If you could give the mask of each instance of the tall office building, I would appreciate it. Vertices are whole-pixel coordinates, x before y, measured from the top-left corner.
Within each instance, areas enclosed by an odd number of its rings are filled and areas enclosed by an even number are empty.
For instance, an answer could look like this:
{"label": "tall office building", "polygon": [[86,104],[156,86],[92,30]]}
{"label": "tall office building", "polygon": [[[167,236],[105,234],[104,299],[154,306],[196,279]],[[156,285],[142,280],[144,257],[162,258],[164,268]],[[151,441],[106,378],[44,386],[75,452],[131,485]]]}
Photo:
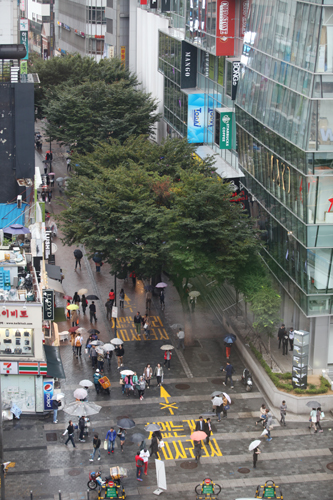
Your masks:
{"label": "tall office building", "polygon": [[251,0],[241,60],[241,74],[237,91],[236,112],[239,164],[245,176],[244,184],[253,202],[251,206],[254,215],[258,215],[266,246],[263,252],[265,261],[281,285],[285,325],[310,331],[310,343],[309,364],[315,372],[333,365],[333,131],[333,1],[310,0],[306,2],[292,0]]}

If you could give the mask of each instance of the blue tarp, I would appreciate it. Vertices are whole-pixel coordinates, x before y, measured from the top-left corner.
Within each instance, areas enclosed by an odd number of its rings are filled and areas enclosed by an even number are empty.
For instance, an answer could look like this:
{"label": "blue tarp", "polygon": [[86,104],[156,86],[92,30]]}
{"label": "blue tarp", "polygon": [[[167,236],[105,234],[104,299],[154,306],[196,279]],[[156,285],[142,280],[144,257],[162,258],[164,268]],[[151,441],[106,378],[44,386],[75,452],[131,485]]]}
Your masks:
{"label": "blue tarp", "polygon": [[24,226],[25,219],[24,216],[24,212],[27,205],[26,203],[22,203],[22,208],[17,208],[17,203],[0,204],[0,229],[7,227],[12,224],[20,224]]}

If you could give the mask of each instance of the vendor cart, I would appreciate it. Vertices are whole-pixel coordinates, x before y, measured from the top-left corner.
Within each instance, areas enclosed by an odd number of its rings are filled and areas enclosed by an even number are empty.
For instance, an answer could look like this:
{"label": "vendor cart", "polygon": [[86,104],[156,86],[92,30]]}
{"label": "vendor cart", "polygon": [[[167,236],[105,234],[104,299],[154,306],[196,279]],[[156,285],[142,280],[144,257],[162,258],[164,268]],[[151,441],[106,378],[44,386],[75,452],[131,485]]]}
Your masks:
{"label": "vendor cart", "polygon": [[195,487],[196,496],[196,500],[216,500],[221,491],[221,486],[213,482],[210,478],[206,478],[199,484]]}
{"label": "vendor cart", "polygon": [[121,478],[127,477],[127,469],[122,467],[116,466],[110,468],[110,477],[106,478],[105,484],[100,488],[98,495],[98,500],[102,500],[112,498],[122,499],[124,500],[126,497],[125,489],[121,482]]}
{"label": "vendor cart", "polygon": [[102,390],[108,394],[110,394],[110,390],[111,384],[108,378],[109,377],[104,376],[99,379],[99,382],[102,388]]}
{"label": "vendor cart", "polygon": [[256,490],[255,497],[257,499],[283,500],[283,495],[281,490],[279,486],[275,484],[276,483],[272,480],[267,480],[264,485],[259,485]]}

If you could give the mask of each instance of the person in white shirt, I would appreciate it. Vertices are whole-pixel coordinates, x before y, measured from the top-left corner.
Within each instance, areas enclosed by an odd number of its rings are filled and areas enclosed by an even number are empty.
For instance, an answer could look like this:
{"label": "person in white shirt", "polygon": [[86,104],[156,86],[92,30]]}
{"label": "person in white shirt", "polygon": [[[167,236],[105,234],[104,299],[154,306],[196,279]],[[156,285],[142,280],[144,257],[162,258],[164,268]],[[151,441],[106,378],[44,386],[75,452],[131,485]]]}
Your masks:
{"label": "person in white shirt", "polygon": [[149,452],[146,448],[140,451],[140,456],[142,459],[144,463],[144,474],[147,475],[148,464],[148,460],[150,456],[150,454]]}
{"label": "person in white shirt", "polygon": [[177,334],[178,340],[178,344],[177,348],[179,349],[181,346],[183,350],[185,349],[184,342],[185,334],[181,327],[180,329],[179,327],[179,332]]}
{"label": "person in white shirt", "polygon": [[154,373],[155,377],[156,375],[157,383],[157,387],[160,387],[162,382],[163,382],[163,377],[164,373],[160,363],[159,362],[155,368]]}
{"label": "person in white shirt", "polygon": [[294,337],[294,329],[292,328],[290,328],[289,333],[289,339],[290,347],[290,351],[293,351]]}
{"label": "person in white shirt", "polygon": [[77,358],[79,356],[81,356],[82,347],[83,341],[83,337],[79,334],[78,334],[75,339],[76,354]]}

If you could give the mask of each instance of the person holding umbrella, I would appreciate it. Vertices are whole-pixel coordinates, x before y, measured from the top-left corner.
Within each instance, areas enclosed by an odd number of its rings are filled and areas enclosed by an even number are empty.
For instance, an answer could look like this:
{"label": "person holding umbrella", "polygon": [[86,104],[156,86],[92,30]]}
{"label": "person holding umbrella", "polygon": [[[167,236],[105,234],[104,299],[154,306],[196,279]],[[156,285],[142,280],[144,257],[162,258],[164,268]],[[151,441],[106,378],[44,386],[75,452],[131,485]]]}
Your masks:
{"label": "person holding umbrella", "polygon": [[158,448],[159,450],[158,443],[159,445],[158,439],[155,433],[154,432],[151,440],[150,449],[150,456],[155,455],[157,459],[159,459],[158,452]]}
{"label": "person holding umbrella", "polygon": [[[123,343],[121,342],[120,344],[116,345],[115,349],[115,353],[117,357],[118,368],[116,369],[120,369],[123,364],[123,360],[124,352]],[[121,339],[116,339],[119,340]]]}
{"label": "person holding umbrella", "polygon": [[93,300],[89,307],[90,315],[90,323],[93,323],[93,319],[95,321],[95,325],[97,321],[96,314],[96,307],[94,302]]}
{"label": "person holding umbrella", "polygon": [[73,251],[74,255],[76,263],[75,262],[75,267],[74,271],[76,271],[78,264],[80,268],[81,271],[81,260],[83,256],[82,251],[79,249],[77,249]]}
{"label": "person holding umbrella", "polygon": [[166,350],[164,354],[164,367],[167,363],[168,366],[168,370],[170,370],[170,366],[172,354],[171,350]]}
{"label": "person holding umbrella", "polygon": [[249,451],[253,451],[253,468],[256,468],[257,460],[258,460],[258,456],[261,452],[259,448],[259,446],[261,442],[260,440],[254,440],[249,446]]}
{"label": "person holding umbrella", "polygon": [[90,352],[89,350],[89,355],[91,359],[92,363],[92,368],[95,368],[97,365],[97,354],[96,350],[95,345],[91,345]]}

